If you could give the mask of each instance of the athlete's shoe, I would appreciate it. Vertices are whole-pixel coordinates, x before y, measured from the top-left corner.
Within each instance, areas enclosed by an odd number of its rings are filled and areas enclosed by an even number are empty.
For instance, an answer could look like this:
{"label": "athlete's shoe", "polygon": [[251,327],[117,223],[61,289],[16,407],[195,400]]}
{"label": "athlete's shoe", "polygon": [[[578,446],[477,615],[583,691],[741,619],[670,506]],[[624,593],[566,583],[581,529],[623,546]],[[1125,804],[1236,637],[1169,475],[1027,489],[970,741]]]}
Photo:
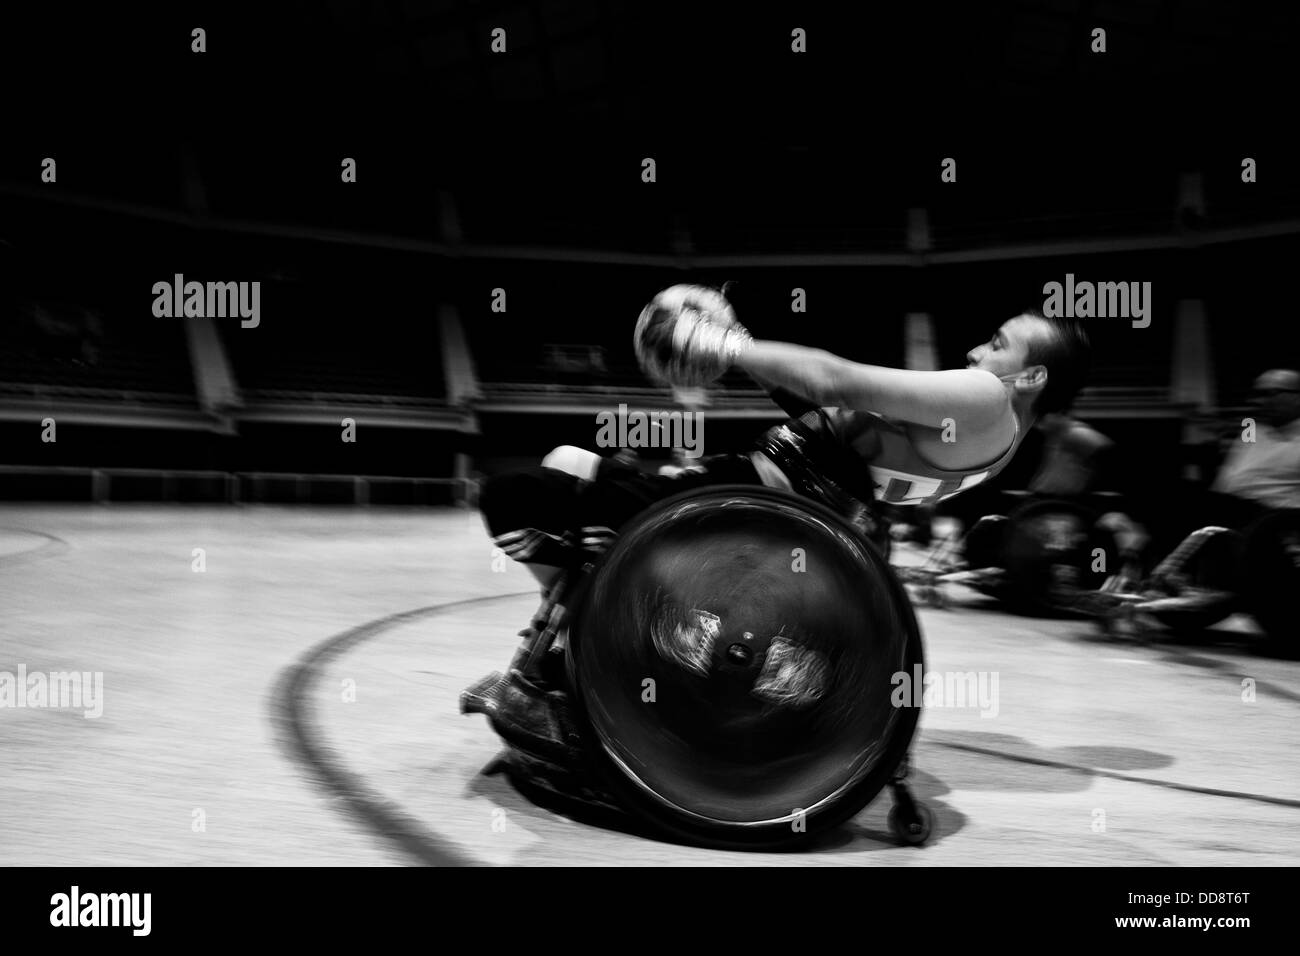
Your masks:
{"label": "athlete's shoe", "polygon": [[528,754],[565,766],[577,764],[581,758],[581,738],[571,717],[567,695],[558,690],[547,690],[530,681],[517,669],[513,669],[506,675],[490,674],[463,692],[460,701],[462,713],[481,713],[486,715],[494,730],[507,742]]}

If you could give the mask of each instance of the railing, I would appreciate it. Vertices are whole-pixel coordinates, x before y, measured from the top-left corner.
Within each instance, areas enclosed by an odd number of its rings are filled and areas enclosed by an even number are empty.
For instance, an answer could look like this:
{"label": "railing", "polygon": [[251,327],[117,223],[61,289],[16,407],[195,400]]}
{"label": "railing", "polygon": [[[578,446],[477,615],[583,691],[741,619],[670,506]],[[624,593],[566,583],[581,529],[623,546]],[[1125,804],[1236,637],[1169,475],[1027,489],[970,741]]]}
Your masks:
{"label": "railing", "polygon": [[76,400],[130,404],[195,407],[196,403],[193,393],[165,393],[136,388],[114,388],[51,383],[0,382],[0,397],[42,400]]}
{"label": "railing", "polygon": [[669,388],[642,384],[569,384],[554,382],[482,382],[479,387],[485,396],[505,398],[536,396],[571,396],[575,398],[588,398],[592,396],[623,395],[644,399],[669,397],[671,393]]}
{"label": "railing", "polygon": [[376,405],[409,408],[444,409],[448,404],[445,398],[401,395],[382,393],[363,393],[339,392],[324,390],[257,388],[243,390],[242,394],[246,404],[258,402],[276,402],[336,405]]}
{"label": "railing", "polygon": [[[569,385],[556,383],[506,382],[485,382],[481,384],[483,403],[490,404],[495,401],[547,398],[580,406],[595,399],[628,401],[666,407],[676,404],[670,389],[652,386]],[[1154,409],[1174,411],[1182,407],[1171,404],[1169,387],[1165,385],[1109,384],[1087,388],[1080,394],[1079,405],[1129,411],[1140,416]],[[764,390],[754,385],[736,384],[706,389],[705,409],[729,409],[738,408],[773,409],[773,403]],[[1139,382],[1143,376],[1133,375]]]}
{"label": "railing", "polygon": [[134,501],[249,504],[258,503],[336,504],[366,505],[377,504],[430,506],[452,504],[460,506],[474,503],[476,483],[468,478],[314,474],[269,472],[231,472],[203,470],[0,465],[0,500],[87,500],[95,502]]}

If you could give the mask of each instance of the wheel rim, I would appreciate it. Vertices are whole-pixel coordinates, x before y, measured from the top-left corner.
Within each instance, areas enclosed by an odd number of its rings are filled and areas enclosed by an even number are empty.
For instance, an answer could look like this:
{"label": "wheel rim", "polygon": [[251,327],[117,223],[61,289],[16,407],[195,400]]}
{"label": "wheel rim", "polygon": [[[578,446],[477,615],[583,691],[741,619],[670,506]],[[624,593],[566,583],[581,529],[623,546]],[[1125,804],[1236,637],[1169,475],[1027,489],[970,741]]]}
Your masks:
{"label": "wheel rim", "polygon": [[657,510],[626,529],[596,575],[571,639],[571,661],[583,706],[605,752],[625,780],[648,802],[679,819],[717,828],[782,824],[827,810],[844,794],[893,767],[915,728],[916,708],[893,706],[894,676],[920,662],[919,633],[901,588],[875,550],[829,511],[790,496],[750,491],[696,494]]}

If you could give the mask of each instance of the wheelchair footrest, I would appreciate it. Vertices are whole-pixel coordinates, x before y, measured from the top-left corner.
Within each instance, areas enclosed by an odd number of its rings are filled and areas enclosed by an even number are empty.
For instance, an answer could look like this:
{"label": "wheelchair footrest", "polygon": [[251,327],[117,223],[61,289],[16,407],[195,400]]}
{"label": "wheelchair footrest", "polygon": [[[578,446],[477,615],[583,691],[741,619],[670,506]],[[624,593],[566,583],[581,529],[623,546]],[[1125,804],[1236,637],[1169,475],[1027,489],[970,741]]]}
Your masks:
{"label": "wheelchair footrest", "polygon": [[462,713],[481,713],[487,716],[492,727],[505,741],[526,754],[564,766],[579,767],[582,763],[582,742],[570,713],[567,696],[563,691],[544,688],[527,679],[517,668],[503,676],[494,672],[462,692],[460,703]]}

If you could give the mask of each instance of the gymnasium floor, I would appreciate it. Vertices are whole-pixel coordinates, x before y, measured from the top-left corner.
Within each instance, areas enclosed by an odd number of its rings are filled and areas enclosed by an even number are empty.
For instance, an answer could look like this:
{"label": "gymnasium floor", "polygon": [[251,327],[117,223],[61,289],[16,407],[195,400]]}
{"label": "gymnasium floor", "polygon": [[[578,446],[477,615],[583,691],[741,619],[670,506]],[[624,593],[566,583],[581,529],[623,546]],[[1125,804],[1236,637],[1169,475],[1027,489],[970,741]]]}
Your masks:
{"label": "gymnasium floor", "polygon": [[915,865],[963,864],[1294,865],[1300,861],[1300,663],[1268,658],[1248,634],[1224,629],[1215,640],[1111,642],[1085,622],[1040,621],[989,610],[972,593],[955,590],[952,608],[919,610],[930,671],[997,674],[996,706],[924,709],[914,755],[913,790],[936,814],[936,833],[924,848],[897,847],[886,829],[887,794],[806,854],[755,855],[693,849],[568,819],[533,805],[490,769],[501,747],[482,717],[457,713],[461,688],[507,662],[537,598],[522,568],[496,561],[474,511],[242,507],[0,506],[0,673],[102,672],[102,715],[87,718],[85,708],[0,706],[0,861],[20,865],[728,864]]}

